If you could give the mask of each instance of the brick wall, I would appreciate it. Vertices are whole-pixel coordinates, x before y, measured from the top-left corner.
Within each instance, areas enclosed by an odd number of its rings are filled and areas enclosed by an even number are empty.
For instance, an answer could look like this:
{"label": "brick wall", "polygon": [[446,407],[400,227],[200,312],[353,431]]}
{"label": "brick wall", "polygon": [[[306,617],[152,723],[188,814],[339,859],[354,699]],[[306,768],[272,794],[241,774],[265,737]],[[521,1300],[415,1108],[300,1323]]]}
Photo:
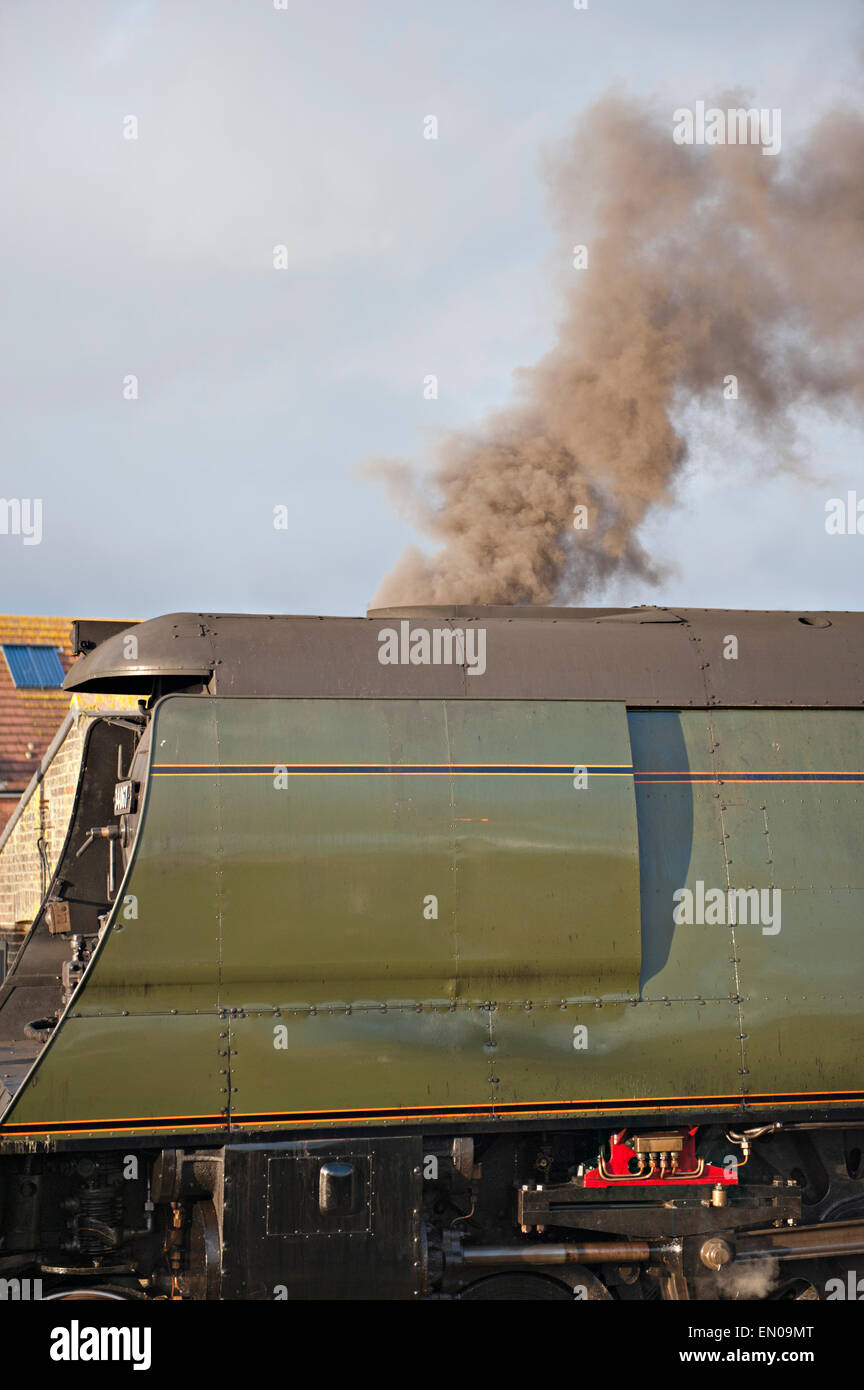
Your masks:
{"label": "brick wall", "polygon": [[[85,732],[89,721],[85,715],[79,715],[51,762],[41,782],[32,792],[23,812],[0,852],[0,932],[14,950],[32,922],[59,857],[70,821],[79,772]],[[41,838],[48,867],[43,866],[39,848]]]}

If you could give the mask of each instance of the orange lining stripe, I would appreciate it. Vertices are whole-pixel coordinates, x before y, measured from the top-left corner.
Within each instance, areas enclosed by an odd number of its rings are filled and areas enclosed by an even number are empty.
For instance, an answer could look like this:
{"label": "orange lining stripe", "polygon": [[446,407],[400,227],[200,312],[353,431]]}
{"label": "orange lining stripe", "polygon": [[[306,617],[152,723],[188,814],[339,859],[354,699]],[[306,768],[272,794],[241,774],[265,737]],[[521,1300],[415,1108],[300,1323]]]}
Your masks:
{"label": "orange lining stripe", "polygon": [[[487,1109],[441,1113],[430,1111],[411,1118],[419,1124],[429,1121],[445,1122],[467,1119],[483,1123],[487,1117],[510,1118],[516,1121],[538,1118],[603,1117],[601,1110],[557,1110],[554,1105],[542,1110],[522,1110],[511,1115],[502,1113],[502,1108],[512,1102],[490,1102]],[[0,1140],[23,1140],[41,1133],[56,1137],[69,1136],[82,1137],[95,1132],[132,1132],[140,1130],[195,1130],[198,1125],[166,1121],[109,1123],[95,1121],[86,1128],[70,1130],[34,1127],[25,1131],[5,1132],[0,1124]],[[344,1123],[338,1120],[268,1118],[257,1120],[230,1120],[226,1117],[214,1120],[208,1128],[215,1130],[236,1130],[255,1127],[304,1124],[310,1128]],[[695,1110],[721,1110],[725,1108],[718,1099],[710,1104],[679,1103],[662,1105],[663,1112]],[[778,1105],[778,1101],[765,1102],[751,1096],[739,1094],[728,1098],[739,1106],[742,1102],[752,1108]],[[387,1119],[375,1114],[357,1116],[347,1123],[387,1125]],[[818,1107],[844,1104],[861,1106],[861,1100],[833,1101],[823,1100],[816,1102]],[[629,1107],[627,1114],[653,1108],[648,1100]],[[786,1105],[804,1105],[811,1103],[806,1097],[800,1100],[783,1100]],[[612,1103],[606,1107],[615,1113]]]}
{"label": "orange lining stripe", "polygon": [[[93,1120],[93,1127],[134,1126],[156,1127],[163,1128],[175,1124],[188,1124],[198,1120],[211,1120],[216,1118],[212,1113],[179,1117],[122,1117]],[[673,1106],[664,1104],[663,1109],[680,1108],[707,1102],[707,1108],[715,1108],[724,1102],[753,1099],[750,1095],[743,1093],[721,1093],[715,1096],[679,1097],[680,1103]],[[622,1105],[656,1106],[666,1101],[665,1097],[590,1098],[584,1097],[582,1103],[593,1106],[603,1105],[612,1108]],[[849,1094],[844,1090],[832,1091],[808,1091],[771,1094],[771,1102],[807,1103],[812,1096],[826,1097]],[[529,1107],[533,1104],[538,1107],[537,1113],[545,1113],[544,1107],[554,1110],[556,1106],[579,1106],[579,1101],[536,1102],[507,1101],[500,1099],[487,1101],[491,1112],[498,1106],[523,1105]],[[450,1115],[469,1115],[488,1104],[484,1099],[473,1103],[462,1103],[470,1106],[467,1110],[442,1114],[435,1112],[424,1112],[424,1117],[446,1118]],[[285,1111],[241,1112],[245,1115],[262,1116],[262,1122],[269,1117],[298,1115],[306,1116],[315,1112],[304,1111]],[[417,1111],[420,1107],[413,1106],[383,1106],[371,1108],[392,1112]],[[356,1114],[352,1107],[329,1109],[326,1114]],[[36,1129],[58,1122],[44,1121],[36,1123]],[[856,1101],[840,1102],[824,1100],[825,1104],[845,1103],[854,1104]],[[77,1124],[88,1124],[86,1120],[71,1122]],[[364,1119],[375,1119],[375,1115],[360,1117]],[[4,1137],[2,1124],[0,1124],[0,1138]],[[224,1123],[229,1124],[229,1117],[225,1116]],[[757,1097],[766,1093],[756,1092]],[[282,1122],[292,1122],[286,1118]]]}

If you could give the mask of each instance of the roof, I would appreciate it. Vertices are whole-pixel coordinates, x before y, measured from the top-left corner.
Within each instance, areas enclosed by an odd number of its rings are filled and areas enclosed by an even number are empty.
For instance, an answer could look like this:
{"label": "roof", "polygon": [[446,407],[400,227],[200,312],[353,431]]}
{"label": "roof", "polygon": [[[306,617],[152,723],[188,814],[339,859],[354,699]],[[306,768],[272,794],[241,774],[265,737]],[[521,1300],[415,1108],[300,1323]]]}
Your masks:
{"label": "roof", "polygon": [[[69,693],[56,686],[42,688],[16,687],[8,660],[0,653],[0,793],[23,792],[69,708]],[[70,620],[66,618],[0,615],[0,647],[46,647],[57,651],[64,672],[71,666]],[[33,662],[20,652],[11,657],[12,668],[20,680],[49,675],[44,655],[40,653]]]}
{"label": "roof", "polygon": [[[78,660],[64,683],[69,690],[119,691],[141,694],[203,685],[204,695],[345,698],[435,698],[615,700],[642,707],[735,706],[864,706],[864,613],[769,611],[673,608],[581,609],[416,607],[378,610],[363,618],[262,615],[171,614],[136,625],[133,636],[113,635]],[[454,631],[465,630],[468,665],[444,659],[413,665],[409,658],[413,634]],[[472,628],[483,643],[483,662],[472,660],[467,634]],[[383,644],[395,642],[396,663],[382,663]],[[737,640],[737,655],[731,655],[730,636]]]}

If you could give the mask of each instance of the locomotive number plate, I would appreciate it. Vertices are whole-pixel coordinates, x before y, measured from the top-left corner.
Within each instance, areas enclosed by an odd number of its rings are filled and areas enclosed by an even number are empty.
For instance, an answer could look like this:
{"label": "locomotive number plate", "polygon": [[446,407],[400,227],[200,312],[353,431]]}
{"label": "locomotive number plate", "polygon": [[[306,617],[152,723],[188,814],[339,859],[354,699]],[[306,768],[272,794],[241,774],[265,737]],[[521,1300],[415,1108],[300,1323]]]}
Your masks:
{"label": "locomotive number plate", "polygon": [[116,816],[131,813],[134,807],[136,784],[133,780],[125,780],[115,783],[113,811]]}

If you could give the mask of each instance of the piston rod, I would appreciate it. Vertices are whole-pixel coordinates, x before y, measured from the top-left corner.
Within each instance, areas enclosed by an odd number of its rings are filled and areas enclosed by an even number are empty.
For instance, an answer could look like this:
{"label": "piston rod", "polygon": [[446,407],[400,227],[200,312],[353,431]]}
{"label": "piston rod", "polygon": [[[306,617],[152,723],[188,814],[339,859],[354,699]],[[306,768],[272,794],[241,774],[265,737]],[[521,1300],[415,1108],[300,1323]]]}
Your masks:
{"label": "piston rod", "polygon": [[530,1265],[541,1266],[576,1263],[581,1264],[613,1262],[632,1263],[646,1262],[666,1252],[670,1247],[664,1243],[618,1241],[614,1242],[594,1242],[583,1244],[540,1244],[520,1246],[497,1245],[466,1247],[461,1253],[459,1261],[463,1266],[474,1268],[508,1265],[519,1266]]}
{"label": "piston rod", "polygon": [[737,1239],[737,1260],[747,1260],[768,1257],[777,1259],[818,1258],[864,1253],[864,1221],[830,1223],[793,1229],[783,1228],[749,1232]]}

